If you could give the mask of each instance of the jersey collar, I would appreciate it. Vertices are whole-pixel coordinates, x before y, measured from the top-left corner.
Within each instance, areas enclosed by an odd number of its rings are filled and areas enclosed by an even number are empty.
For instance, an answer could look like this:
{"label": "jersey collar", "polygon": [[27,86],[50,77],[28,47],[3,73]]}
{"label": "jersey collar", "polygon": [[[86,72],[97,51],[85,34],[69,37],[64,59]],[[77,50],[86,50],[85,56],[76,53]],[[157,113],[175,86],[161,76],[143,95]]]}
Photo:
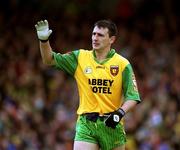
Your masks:
{"label": "jersey collar", "polygon": [[93,54],[94,58],[95,61],[100,64],[104,64],[106,62],[111,58],[113,57],[116,52],[115,53],[115,49],[111,49],[108,53],[105,60],[101,61],[98,61],[96,58],[95,50],[93,50]]}

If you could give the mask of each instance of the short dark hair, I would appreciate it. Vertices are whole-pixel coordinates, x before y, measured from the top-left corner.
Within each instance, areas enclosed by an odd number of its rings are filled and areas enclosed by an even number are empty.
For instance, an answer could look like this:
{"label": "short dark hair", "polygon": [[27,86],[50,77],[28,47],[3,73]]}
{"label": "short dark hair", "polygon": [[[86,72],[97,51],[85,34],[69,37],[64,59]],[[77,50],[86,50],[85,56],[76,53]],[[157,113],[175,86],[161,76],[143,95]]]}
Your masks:
{"label": "short dark hair", "polygon": [[94,25],[94,28],[96,26],[100,28],[102,27],[103,28],[108,28],[109,32],[109,36],[111,37],[112,36],[117,36],[117,32],[118,32],[116,24],[110,20],[101,20],[97,21]]}

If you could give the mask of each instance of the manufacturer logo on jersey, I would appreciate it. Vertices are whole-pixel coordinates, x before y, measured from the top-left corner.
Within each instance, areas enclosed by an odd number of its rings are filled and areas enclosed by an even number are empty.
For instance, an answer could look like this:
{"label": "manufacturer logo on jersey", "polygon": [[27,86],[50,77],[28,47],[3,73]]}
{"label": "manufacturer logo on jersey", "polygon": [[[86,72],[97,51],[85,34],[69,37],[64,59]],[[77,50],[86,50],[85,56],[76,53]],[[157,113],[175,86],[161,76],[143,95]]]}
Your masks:
{"label": "manufacturer logo on jersey", "polygon": [[105,66],[96,66],[96,69],[105,69]]}
{"label": "manufacturer logo on jersey", "polygon": [[91,74],[92,72],[92,68],[90,67],[86,67],[84,71],[85,74]]}
{"label": "manufacturer logo on jersey", "polygon": [[110,73],[114,76],[116,76],[118,74],[119,70],[119,66],[117,65],[111,65],[110,68]]}

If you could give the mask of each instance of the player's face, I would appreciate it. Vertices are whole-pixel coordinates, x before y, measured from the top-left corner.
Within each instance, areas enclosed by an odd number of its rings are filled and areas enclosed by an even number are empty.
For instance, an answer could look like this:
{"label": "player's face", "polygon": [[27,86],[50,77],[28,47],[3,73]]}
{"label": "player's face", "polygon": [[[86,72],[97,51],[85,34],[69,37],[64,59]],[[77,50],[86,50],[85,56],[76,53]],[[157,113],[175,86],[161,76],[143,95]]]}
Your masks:
{"label": "player's face", "polygon": [[114,36],[110,37],[109,38],[108,28],[102,28],[102,27],[100,28],[96,26],[95,26],[92,33],[92,48],[95,50],[103,50],[108,48],[109,49],[110,49],[111,45],[114,41]]}

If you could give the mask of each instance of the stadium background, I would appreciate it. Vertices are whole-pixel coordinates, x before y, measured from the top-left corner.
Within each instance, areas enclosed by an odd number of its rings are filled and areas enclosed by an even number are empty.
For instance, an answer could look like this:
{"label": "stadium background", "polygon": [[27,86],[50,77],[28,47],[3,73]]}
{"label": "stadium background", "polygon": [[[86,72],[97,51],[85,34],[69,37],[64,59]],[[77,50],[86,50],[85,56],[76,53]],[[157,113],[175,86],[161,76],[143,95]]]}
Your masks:
{"label": "stadium background", "polygon": [[58,52],[64,53],[68,51],[80,48],[91,48],[91,34],[93,23],[99,19],[111,19],[118,25],[119,37],[114,45],[117,50],[117,52],[128,58],[133,65],[140,91],[142,102],[133,112],[128,114],[125,118],[126,122],[126,129],[128,137],[127,150],[180,150],[180,47],[180,36],[179,31],[180,19],[180,15],[178,11],[179,4],[179,0],[90,0],[31,0],[2,0],[0,6],[0,150],[71,150],[73,142],[74,132],[76,117],[75,113],[78,105],[78,99],[77,88],[74,80],[64,73],[43,65],[40,55],[36,33],[34,26],[39,19],[47,19],[53,32],[50,39],[52,47]]}

